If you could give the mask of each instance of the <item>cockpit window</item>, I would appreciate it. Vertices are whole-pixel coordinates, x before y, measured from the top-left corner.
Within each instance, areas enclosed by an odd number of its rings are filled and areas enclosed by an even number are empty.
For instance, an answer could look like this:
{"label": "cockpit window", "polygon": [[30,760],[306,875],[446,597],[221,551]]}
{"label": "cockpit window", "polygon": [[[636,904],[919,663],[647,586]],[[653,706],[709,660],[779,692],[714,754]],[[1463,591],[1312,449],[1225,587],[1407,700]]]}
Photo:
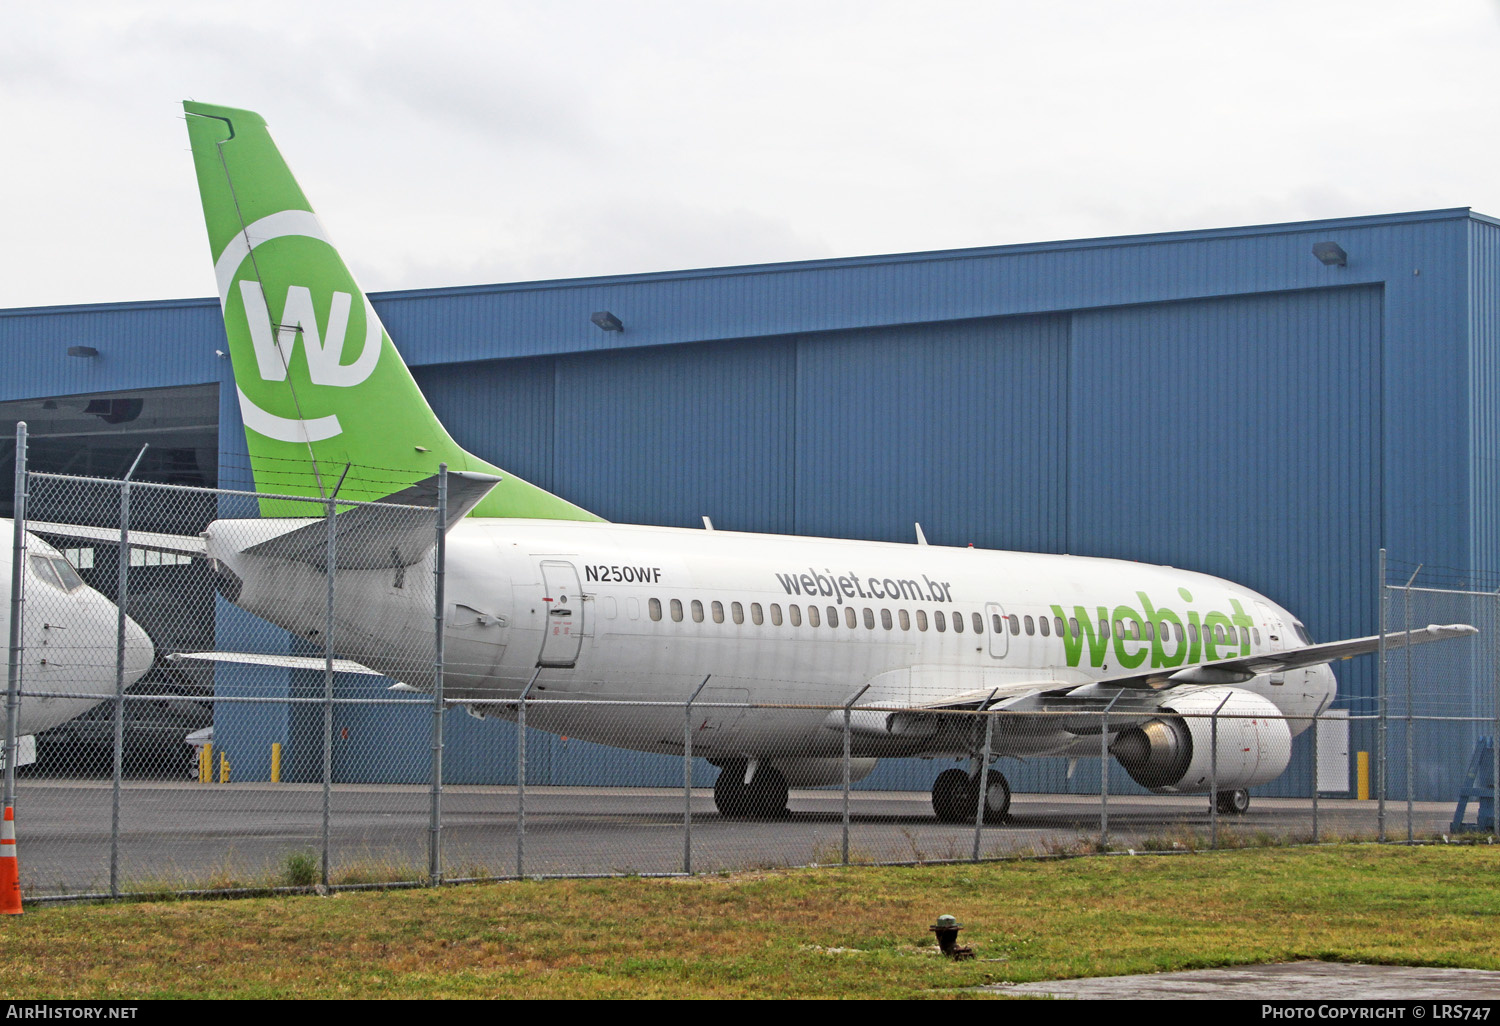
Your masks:
{"label": "cockpit window", "polygon": [[1300,621],[1294,621],[1293,626],[1298,636],[1305,645],[1310,645],[1314,644],[1309,633]]}
{"label": "cockpit window", "polygon": [[30,559],[33,574],[50,586],[57,587],[70,592],[84,586],[84,582],[73,567],[64,558],[33,555]]}
{"label": "cockpit window", "polygon": [[54,587],[62,587],[61,582],[58,578],[50,560],[41,556],[31,556],[30,561],[33,573],[41,580]]}
{"label": "cockpit window", "polygon": [[51,562],[64,586],[70,592],[84,586],[84,582],[70,563],[65,558],[53,557]]}

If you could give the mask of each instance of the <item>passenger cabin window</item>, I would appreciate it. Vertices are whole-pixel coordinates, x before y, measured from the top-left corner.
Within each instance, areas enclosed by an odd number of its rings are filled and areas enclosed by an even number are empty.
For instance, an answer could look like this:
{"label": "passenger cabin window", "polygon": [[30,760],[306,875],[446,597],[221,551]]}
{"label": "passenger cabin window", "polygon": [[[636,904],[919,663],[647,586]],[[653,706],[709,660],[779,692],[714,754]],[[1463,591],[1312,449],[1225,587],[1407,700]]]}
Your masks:
{"label": "passenger cabin window", "polygon": [[933,612],[934,627],[937,632],[946,632],[946,619],[943,611],[939,610]]}
{"label": "passenger cabin window", "polygon": [[778,603],[770,603],[769,608],[770,616],[773,626],[781,626],[783,623],[783,615],[781,607]]}
{"label": "passenger cabin window", "polygon": [[1047,617],[1038,617],[1038,624],[1041,636],[1046,637],[1050,636],[1050,619]]}
{"label": "passenger cabin window", "polygon": [[1258,627],[1251,627],[1251,633],[1254,640],[1254,644],[1257,646],[1261,646],[1261,636]]}
{"label": "passenger cabin window", "polygon": [[1242,647],[1248,647],[1250,643],[1248,628],[1241,626],[1239,630],[1240,636],[1240,642]]}
{"label": "passenger cabin window", "polygon": [[648,610],[651,621],[659,621],[662,619],[662,610],[661,601],[657,598],[649,598],[648,605]]}
{"label": "passenger cabin window", "polygon": [[899,622],[901,631],[909,631],[911,628],[911,623],[910,616],[907,610],[903,609],[898,611]]}
{"label": "passenger cabin window", "polygon": [[857,615],[853,607],[845,607],[845,622],[847,627],[851,629],[856,628],[858,621]]}
{"label": "passenger cabin window", "polygon": [[633,597],[627,597],[625,607],[628,618],[632,620],[639,620],[639,598]]}
{"label": "passenger cabin window", "polygon": [[1001,616],[997,613],[991,614],[993,633],[1003,633],[1004,629]]}
{"label": "passenger cabin window", "polygon": [[[1060,638],[1064,637],[1065,631],[1065,623],[1063,617],[1056,616],[1054,622],[1056,636]],[[1076,620],[1068,620],[1076,633],[1077,627]]]}
{"label": "passenger cabin window", "polygon": [[737,601],[731,603],[731,612],[734,624],[744,624],[744,612],[742,604]]}
{"label": "passenger cabin window", "polygon": [[[1067,622],[1070,632],[1070,637],[1075,638],[1079,637],[1080,633],[1080,626],[1076,617],[1069,617]],[[1062,636],[1061,630],[1058,636]]]}
{"label": "passenger cabin window", "polygon": [[875,625],[873,611],[868,607],[863,608],[863,617],[864,625],[867,630],[873,630]]}
{"label": "passenger cabin window", "polygon": [[692,600],[690,607],[692,619],[696,623],[702,623],[704,619],[704,611],[703,606],[700,600]]}
{"label": "passenger cabin window", "polygon": [[807,612],[809,626],[816,628],[820,626],[820,621],[819,608],[815,606],[809,606]]}
{"label": "passenger cabin window", "polygon": [[1035,627],[1033,617],[1029,614],[1024,616],[1024,622],[1025,632],[1027,636],[1034,636],[1035,632]]}
{"label": "passenger cabin window", "polygon": [[680,600],[673,598],[670,603],[671,617],[674,622],[681,622],[683,619],[683,607]]}
{"label": "passenger cabin window", "polygon": [[952,616],[952,625],[954,633],[962,633],[964,629],[964,622],[962,614],[955,610]]}
{"label": "passenger cabin window", "polygon": [[[831,606],[826,607],[826,622],[830,628],[837,628],[839,620],[838,608]],[[853,626],[852,621],[850,626]]]}
{"label": "passenger cabin window", "polygon": [[883,628],[888,631],[892,630],[894,626],[890,609],[881,609],[881,623]]}
{"label": "passenger cabin window", "polygon": [[[1019,636],[1020,632],[1020,622],[1019,617],[1015,614],[1011,614],[1008,618],[1009,621],[1010,633],[1015,636]],[[982,626],[976,612],[975,616],[976,628],[976,633],[982,632]]]}
{"label": "passenger cabin window", "polygon": [[714,600],[711,606],[713,621],[718,624],[722,624],[725,620],[724,609],[722,602],[718,600]]}
{"label": "passenger cabin window", "polygon": [[789,619],[791,626],[796,627],[800,626],[802,622],[801,606],[796,605],[788,605],[788,611]]}
{"label": "passenger cabin window", "polygon": [[751,619],[753,624],[760,625],[764,623],[763,611],[760,603],[751,603]]}
{"label": "passenger cabin window", "polygon": [[925,610],[920,609],[915,612],[917,628],[919,632],[926,632],[928,629],[928,618]]}

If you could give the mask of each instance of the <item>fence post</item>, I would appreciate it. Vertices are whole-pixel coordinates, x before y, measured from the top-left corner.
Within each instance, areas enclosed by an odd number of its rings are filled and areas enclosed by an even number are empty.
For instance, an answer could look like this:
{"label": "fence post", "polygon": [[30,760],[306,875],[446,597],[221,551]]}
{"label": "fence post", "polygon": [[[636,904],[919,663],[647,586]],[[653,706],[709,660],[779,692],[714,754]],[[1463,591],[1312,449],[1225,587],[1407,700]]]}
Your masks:
{"label": "fence post", "polygon": [[1411,624],[1410,603],[1411,587],[1423,564],[1419,564],[1405,586],[1404,601],[1405,660],[1406,668],[1406,729],[1405,733],[1407,794],[1407,841],[1411,844],[1414,840],[1414,746],[1413,742],[1414,720],[1414,695],[1411,656]]}
{"label": "fence post", "polygon": [[683,874],[692,875],[692,848],[691,841],[692,819],[691,801],[692,797],[692,704],[709,682],[711,675],[707,675],[686,702],[684,710],[684,835]]}
{"label": "fence post", "polygon": [[120,483],[120,540],[117,564],[117,612],[115,686],[112,732],[113,761],[109,875],[111,896],[119,897],[119,841],[121,786],[123,773],[125,624],[130,558],[130,542],[129,537],[131,480],[150,443],[144,444]]}
{"label": "fence post", "polygon": [[321,884],[326,888],[330,881],[330,834],[334,681],[333,660],[333,632],[335,603],[336,557],[336,489],[325,502],[326,537],[325,545],[326,609],[322,642],[325,650],[324,673],[322,780]]}
{"label": "fence post", "polygon": [[1379,597],[1378,604],[1379,626],[1377,649],[1377,734],[1376,744],[1377,776],[1377,841],[1386,842],[1387,753],[1388,733],[1388,701],[1389,687],[1387,667],[1387,650],[1386,637],[1388,626],[1387,551],[1383,546],[1379,551],[1379,564],[1378,577]]}
{"label": "fence post", "polygon": [[843,705],[843,735],[842,768],[843,772],[842,803],[842,832],[841,853],[842,865],[849,865],[850,810],[851,774],[851,712],[853,704],[872,686],[868,683],[862,687]]}
{"label": "fence post", "polygon": [[979,861],[982,830],[987,809],[987,790],[994,717],[985,711],[999,689],[995,689],[980,706],[980,714],[985,717],[984,741],[977,778],[978,789],[975,825],[971,857],[971,861]]}
{"label": "fence post", "polygon": [[1211,829],[1210,848],[1217,849],[1218,799],[1217,777],[1218,759],[1218,719],[1220,712],[1231,696],[1226,694],[1212,715],[1211,722],[1211,755],[1210,778],[1210,823]]}
{"label": "fence post", "polygon": [[1108,848],[1108,807],[1109,787],[1108,716],[1113,706],[1124,692],[1119,690],[1111,699],[1103,711],[1101,718],[1100,744],[1101,768],[1100,794],[1101,798],[1100,847],[1103,852]]}
{"label": "fence post", "polygon": [[1319,843],[1319,781],[1320,759],[1320,719],[1326,707],[1332,701],[1331,697],[1325,697],[1315,713],[1312,722],[1312,839],[1313,844]]}
{"label": "fence post", "polygon": [[440,463],[438,474],[437,505],[435,517],[433,708],[432,712],[429,847],[429,886],[441,885],[443,875],[441,847],[444,731],[444,664],[445,646],[444,627],[448,468],[447,463]]}
{"label": "fence post", "polygon": [[3,739],[5,759],[3,785],[3,811],[11,813],[15,802],[15,765],[18,754],[18,738],[19,696],[23,638],[22,626],[23,602],[21,582],[26,551],[27,447],[27,424],[21,420],[16,426],[16,459],[14,483],[13,540],[11,576],[9,645],[5,734]]}
{"label": "fence post", "polygon": [[519,880],[524,876],[525,798],[526,762],[526,703],[528,695],[542,671],[542,667],[537,667],[532,677],[520,694],[517,705],[517,794],[518,792],[516,875]]}

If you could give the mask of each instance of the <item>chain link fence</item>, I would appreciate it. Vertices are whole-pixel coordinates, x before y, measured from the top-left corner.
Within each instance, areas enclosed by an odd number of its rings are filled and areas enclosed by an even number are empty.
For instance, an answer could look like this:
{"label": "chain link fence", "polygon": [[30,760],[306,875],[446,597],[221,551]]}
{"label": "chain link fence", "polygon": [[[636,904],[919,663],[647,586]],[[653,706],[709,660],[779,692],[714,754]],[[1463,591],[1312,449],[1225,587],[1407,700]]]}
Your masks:
{"label": "chain link fence", "polygon": [[[28,899],[306,887],[417,886],[464,880],[617,874],[675,874],[814,864],[923,862],[1116,851],[1161,851],[1344,838],[1414,839],[1450,831],[1457,798],[1488,783],[1474,755],[1495,731],[1500,593],[1423,586],[1418,576],[1386,590],[1381,613],[1390,632],[1461,621],[1480,627],[1478,637],[1396,651],[1381,660],[1379,693],[1298,720],[1212,705],[1174,717],[1126,703],[1010,711],[913,711],[852,696],[845,705],[807,704],[797,681],[769,691],[764,676],[686,680],[670,702],[609,697],[676,693],[659,679],[611,673],[606,683],[504,657],[501,616],[447,600],[446,493],[441,484],[409,502],[356,503],[34,473],[18,480],[8,733],[34,722],[35,760],[6,772],[7,800],[16,805],[22,884]],[[1117,759],[1125,735],[1150,729],[1186,732],[1209,757],[1193,763],[1193,794],[1155,793]],[[1290,767],[1245,811],[1235,801],[1248,759]],[[938,738],[975,758],[922,759]],[[1477,798],[1467,809],[1476,828],[1484,822]],[[581,628],[587,645],[605,620]],[[813,739],[778,748],[777,736]]]}

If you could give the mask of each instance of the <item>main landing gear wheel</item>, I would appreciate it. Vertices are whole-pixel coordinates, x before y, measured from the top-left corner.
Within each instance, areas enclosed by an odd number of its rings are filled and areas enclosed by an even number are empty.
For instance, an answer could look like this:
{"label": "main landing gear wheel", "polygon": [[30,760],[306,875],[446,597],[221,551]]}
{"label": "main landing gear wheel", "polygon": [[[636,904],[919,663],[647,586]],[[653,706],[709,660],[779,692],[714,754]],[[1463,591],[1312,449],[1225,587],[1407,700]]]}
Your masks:
{"label": "main landing gear wheel", "polygon": [[[932,789],[932,801],[934,812],[940,822],[955,823],[974,822],[978,806],[978,779],[958,769],[949,769],[940,774],[934,782]],[[984,822],[992,824],[1004,822],[1008,814],[1011,798],[1011,789],[1003,774],[993,769],[988,772]]]}
{"label": "main landing gear wheel", "polygon": [[1250,803],[1250,797],[1247,789],[1235,789],[1217,792],[1216,801],[1217,811],[1224,814],[1241,815],[1247,811]]}
{"label": "main landing gear wheel", "polygon": [[750,784],[745,785],[746,762],[734,759],[723,766],[714,786],[714,796],[717,809],[725,818],[754,819],[780,819],[787,817],[788,785],[783,774],[768,764],[760,764]]}
{"label": "main landing gear wheel", "polygon": [[973,815],[975,808],[975,800],[964,801],[965,796],[969,794],[970,776],[960,769],[948,769],[941,773],[935,780],[932,786],[932,804],[935,815],[940,822],[954,823],[963,821]]}

